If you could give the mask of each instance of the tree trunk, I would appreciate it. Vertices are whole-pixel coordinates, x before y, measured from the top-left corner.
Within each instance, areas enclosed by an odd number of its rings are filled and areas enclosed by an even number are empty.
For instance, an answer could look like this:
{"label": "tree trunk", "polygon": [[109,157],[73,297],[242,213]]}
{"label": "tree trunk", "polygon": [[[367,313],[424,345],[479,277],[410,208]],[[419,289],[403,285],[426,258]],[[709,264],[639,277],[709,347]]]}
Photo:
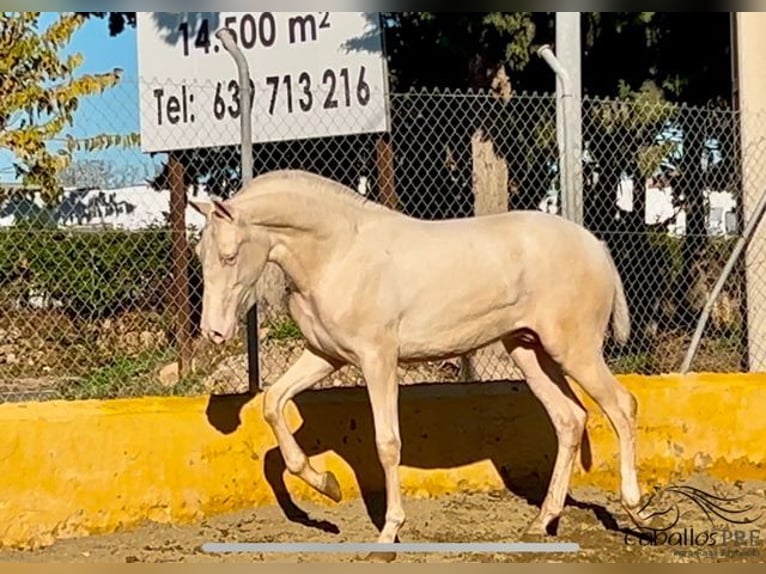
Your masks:
{"label": "tree trunk", "polygon": [[694,118],[682,117],[682,124],[686,133],[684,140],[684,152],[681,163],[680,176],[677,184],[679,192],[683,195],[686,208],[686,230],[681,249],[681,268],[674,291],[678,294],[676,302],[676,325],[685,329],[693,328],[709,294],[706,285],[708,283],[705,271],[705,255],[707,244],[706,207],[703,176],[701,165],[705,135],[703,131],[692,126],[689,120]]}

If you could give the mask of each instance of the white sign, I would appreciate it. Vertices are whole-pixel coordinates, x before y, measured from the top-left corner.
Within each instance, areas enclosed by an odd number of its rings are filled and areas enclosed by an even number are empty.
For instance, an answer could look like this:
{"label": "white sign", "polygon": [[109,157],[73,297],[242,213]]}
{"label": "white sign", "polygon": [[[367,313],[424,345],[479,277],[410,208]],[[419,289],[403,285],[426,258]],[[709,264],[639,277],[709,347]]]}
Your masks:
{"label": "white sign", "polygon": [[248,62],[253,91],[252,130],[254,143],[388,131],[387,73],[378,13],[372,12],[213,12],[167,13],[139,12],[137,16],[138,68],[140,79],[140,118],[142,151],[153,152],[240,144],[240,89],[236,64],[214,33],[223,26],[230,29]]}

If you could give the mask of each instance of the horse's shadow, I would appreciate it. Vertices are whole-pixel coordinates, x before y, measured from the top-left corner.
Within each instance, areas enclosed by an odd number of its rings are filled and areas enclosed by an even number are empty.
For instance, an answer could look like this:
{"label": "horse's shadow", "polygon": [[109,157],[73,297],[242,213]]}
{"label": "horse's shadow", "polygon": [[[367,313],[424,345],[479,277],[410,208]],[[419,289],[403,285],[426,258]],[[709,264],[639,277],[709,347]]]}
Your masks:
{"label": "horse's shadow", "polygon": [[[557,439],[547,414],[522,382],[475,382],[465,385],[431,383],[400,388],[400,419],[402,443],[401,465],[421,469],[449,469],[489,459],[509,491],[536,506],[540,505],[548,487],[557,449]],[[305,391],[293,400],[304,421],[294,436],[309,457],[332,450],[345,461],[355,474],[369,518],[378,529],[382,528],[385,514],[385,481],[375,448],[372,415],[365,387]],[[264,456],[264,473],[284,514],[289,520],[337,534],[339,527],[330,522],[313,518],[292,499],[284,481],[285,465],[278,448],[272,448]],[[213,397],[208,408],[208,419],[221,433],[232,433],[240,423],[240,411],[249,399],[233,397]],[[619,526],[614,516],[603,506],[567,497],[567,505],[582,508],[593,513],[606,529],[618,532],[633,532]],[[582,445],[581,464],[588,471],[592,462],[587,430]],[[440,402],[448,408],[439,413]],[[425,400],[423,396],[444,397]],[[471,400],[460,400],[471,393]]]}

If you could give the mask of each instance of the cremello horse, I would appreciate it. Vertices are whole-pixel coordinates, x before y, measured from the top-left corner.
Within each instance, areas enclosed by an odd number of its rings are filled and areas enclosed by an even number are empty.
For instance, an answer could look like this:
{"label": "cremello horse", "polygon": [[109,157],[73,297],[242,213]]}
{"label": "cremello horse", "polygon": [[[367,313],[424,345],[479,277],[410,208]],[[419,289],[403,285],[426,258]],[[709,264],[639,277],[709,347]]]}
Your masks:
{"label": "cremello horse", "polygon": [[586,421],[586,412],[568,393],[566,374],[576,381],[603,409],[620,439],[621,501],[633,520],[639,522],[640,494],[635,463],[635,399],[612,375],[601,354],[611,316],[612,335],[623,344],[629,336],[630,322],[621,280],[605,245],[585,229],[559,216],[533,211],[514,211],[497,215],[435,221],[416,219],[369,201],[337,182],[303,171],[284,170],[258,176],[229,200],[192,204],[207,220],[196,251],[202,263],[204,288],[201,331],[218,345],[234,338],[239,320],[252,304],[255,285],[268,261],[278,265],[294,285],[288,306],[308,345],[297,361],[264,392],[264,416],[272,428],[288,470],[334,501],[342,500],[338,480],[329,472],[317,472],[290,432],[282,411],[289,400],[348,363],[362,371],[371,403],[377,450],[385,477],[387,511],[378,542],[392,543],[405,520],[399,475],[401,441],[399,432],[397,364],[457,357],[499,340],[525,375],[526,383],[550,415],[559,443],[548,491],[538,514],[524,533],[524,540],[544,536],[550,522],[561,514]]}

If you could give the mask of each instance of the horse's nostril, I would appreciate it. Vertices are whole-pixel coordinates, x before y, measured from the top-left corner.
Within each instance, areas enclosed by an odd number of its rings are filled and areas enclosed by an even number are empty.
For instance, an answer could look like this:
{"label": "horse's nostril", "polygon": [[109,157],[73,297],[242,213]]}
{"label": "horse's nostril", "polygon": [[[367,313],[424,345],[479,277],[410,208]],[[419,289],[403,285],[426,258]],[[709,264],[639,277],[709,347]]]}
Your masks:
{"label": "horse's nostril", "polygon": [[219,344],[223,342],[225,338],[224,337],[220,332],[213,330],[209,332],[209,337],[211,341],[217,344]]}

